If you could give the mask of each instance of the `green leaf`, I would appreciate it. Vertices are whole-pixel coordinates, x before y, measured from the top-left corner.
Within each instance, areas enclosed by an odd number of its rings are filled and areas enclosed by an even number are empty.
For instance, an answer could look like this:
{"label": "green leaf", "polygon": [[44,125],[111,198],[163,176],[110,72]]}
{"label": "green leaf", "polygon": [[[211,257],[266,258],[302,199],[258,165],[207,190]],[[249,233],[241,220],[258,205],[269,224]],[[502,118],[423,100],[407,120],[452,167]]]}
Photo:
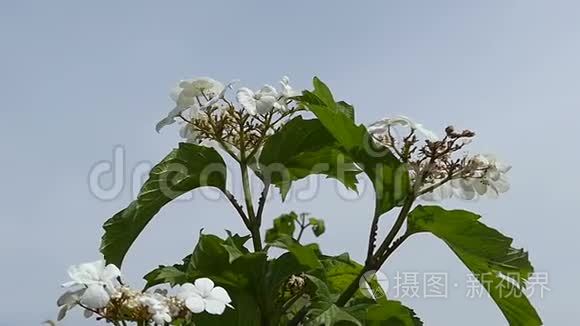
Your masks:
{"label": "green leaf", "polygon": [[266,233],[265,241],[269,243],[274,241],[279,238],[283,236],[287,236],[292,237],[295,231],[296,226],[295,225],[298,216],[295,212],[291,212],[288,214],[284,214],[274,219],[273,226],[272,228],[267,230]]}
{"label": "green leaf", "polygon": [[353,165],[351,160],[339,150],[335,140],[317,119],[305,120],[299,116],[287,123],[276,133],[269,138],[266,142],[260,156],[260,164],[264,176],[271,183],[279,187],[283,198],[285,198],[293,181],[301,179],[313,174],[322,174],[340,181],[349,189],[356,190],[356,176],[360,171]]}
{"label": "green leaf", "polygon": [[446,210],[437,206],[418,206],[410,213],[408,221],[408,230],[413,233],[422,232],[430,232],[445,242],[474,274],[490,294],[508,321],[510,325],[520,325],[530,326],[542,324],[541,319],[522,291],[529,276],[533,271],[533,267],[529,261],[527,252],[511,247],[512,239],[489,227],[479,221],[480,216],[464,210]]}
{"label": "green leaf", "polygon": [[186,143],[182,143],[151,170],[149,178],[144,184],[136,200],[132,202],[129,206],[116,214],[104,223],[103,227],[105,232],[102,238],[101,249],[106,261],[120,267],[125,256],[130,247],[149,222],[162,207],[173,199],[187,192],[202,186],[211,186],[222,190],[225,189],[226,173],[226,166],[221,156],[212,148],[204,147]]}
{"label": "green leaf", "polygon": [[227,251],[229,258],[229,263],[231,263],[240,257],[250,252],[244,245],[251,237],[250,235],[244,236],[239,236],[238,234],[232,235],[231,231],[226,231],[229,237],[221,244],[223,248]]}
{"label": "green leaf", "polygon": [[344,309],[360,320],[361,320],[365,326],[419,326],[423,325],[422,321],[416,316],[413,310],[403,305],[399,301],[395,301],[383,299],[378,302],[369,301],[366,303],[361,303]]}
{"label": "green leaf", "polygon": [[345,322],[350,325],[355,325],[362,326],[361,322],[349,313],[333,304],[325,302],[317,303],[319,302],[313,304],[312,308],[310,310],[311,316],[309,321],[304,324],[310,326],[332,326],[337,324],[340,322],[344,323]]}
{"label": "green leaf", "polygon": [[[324,275],[320,277],[325,280],[333,294],[340,294],[356,279],[362,270],[363,266],[354,261],[351,260],[347,253],[336,257],[325,256],[321,257],[321,262],[323,266]],[[360,295],[359,290],[356,295]]]}
{"label": "green leaf", "polygon": [[322,235],[325,231],[325,225],[324,220],[315,218],[310,218],[309,221],[309,223],[312,227],[313,232],[316,237],[318,237]]}
{"label": "green leaf", "polygon": [[163,284],[169,284],[172,286],[189,282],[191,282],[196,279],[196,274],[188,273],[185,266],[176,264],[172,266],[165,266],[161,265],[157,268],[147,274],[143,277],[147,282],[145,287],[146,289],[156,285]]}
{"label": "green leaf", "polygon": [[287,250],[294,255],[301,264],[307,266],[312,269],[317,269],[322,267],[317,254],[316,250],[311,246],[304,246],[302,245],[294,239],[288,236],[281,236],[271,243],[270,244],[271,246],[281,248]]}
{"label": "green leaf", "polygon": [[313,81],[314,91],[304,91],[300,98],[301,104],[309,108],[341,147],[344,153],[355,162],[359,164],[372,182],[376,193],[376,205],[375,216],[379,216],[396,206],[401,204],[409,190],[409,180],[407,168],[387,149],[374,144],[364,125],[356,125],[348,111],[352,109],[350,105],[344,102],[335,103],[329,89],[316,76]]}

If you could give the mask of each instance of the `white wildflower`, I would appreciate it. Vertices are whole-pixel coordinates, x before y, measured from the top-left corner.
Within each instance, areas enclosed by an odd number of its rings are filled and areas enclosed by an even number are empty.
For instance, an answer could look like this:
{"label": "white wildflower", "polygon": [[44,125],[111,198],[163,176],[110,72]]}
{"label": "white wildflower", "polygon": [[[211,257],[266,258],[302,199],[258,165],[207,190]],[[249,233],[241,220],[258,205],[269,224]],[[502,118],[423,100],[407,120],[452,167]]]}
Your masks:
{"label": "white wildflower", "polygon": [[225,310],[226,306],[232,308],[231,304],[231,299],[225,289],[219,286],[215,286],[214,282],[207,278],[200,278],[195,281],[194,284],[186,283],[181,286],[177,298],[183,301],[189,310],[194,313],[200,313],[205,311],[211,314],[221,315]]}

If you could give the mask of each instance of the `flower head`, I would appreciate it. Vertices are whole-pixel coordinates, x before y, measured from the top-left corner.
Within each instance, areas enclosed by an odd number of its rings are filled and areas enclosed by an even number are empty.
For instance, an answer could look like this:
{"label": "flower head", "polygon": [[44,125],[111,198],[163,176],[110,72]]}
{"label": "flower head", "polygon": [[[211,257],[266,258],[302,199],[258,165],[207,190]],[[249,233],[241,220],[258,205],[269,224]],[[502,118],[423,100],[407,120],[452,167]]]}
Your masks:
{"label": "flower head", "polygon": [[232,308],[231,304],[231,299],[225,289],[215,285],[213,281],[207,278],[200,278],[195,281],[194,284],[186,283],[182,285],[178,294],[177,293],[177,298],[183,300],[186,306],[192,313],[200,313],[205,311],[211,314],[221,315],[225,310],[226,306]]}
{"label": "flower head", "polygon": [[226,87],[220,82],[208,77],[202,77],[198,78],[190,79],[180,81],[176,87],[171,91],[170,96],[175,102],[176,106],[168,113],[166,117],[159,121],[156,126],[156,131],[158,132],[165,126],[173,124],[175,120],[184,110],[189,109],[196,110],[202,100],[208,102],[213,100],[216,101],[223,96],[223,92],[229,87],[231,87],[231,83]]}
{"label": "flower head", "polygon": [[120,270],[113,264],[106,265],[104,260],[97,261],[70,266],[68,270],[69,277],[73,280],[61,285],[65,287],[82,286],[82,289],[72,292],[66,297],[67,293],[61,297],[62,306],[69,306],[72,299],[78,298],[78,302],[90,308],[98,309],[106,306],[110,299],[110,295],[116,291],[116,279],[121,276]]}
{"label": "flower head", "polygon": [[239,89],[236,95],[238,101],[251,115],[264,114],[274,109],[279,109],[283,107],[278,103],[279,95],[275,88],[269,85],[264,85],[261,89],[255,92],[248,88],[244,87]]}

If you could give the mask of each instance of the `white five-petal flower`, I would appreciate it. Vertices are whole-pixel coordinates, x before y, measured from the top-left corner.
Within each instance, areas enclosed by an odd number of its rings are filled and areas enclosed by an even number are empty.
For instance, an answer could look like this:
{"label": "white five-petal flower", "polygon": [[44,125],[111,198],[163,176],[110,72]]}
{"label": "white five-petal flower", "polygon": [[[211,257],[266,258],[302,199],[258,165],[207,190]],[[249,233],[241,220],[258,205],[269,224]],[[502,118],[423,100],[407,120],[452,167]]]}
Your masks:
{"label": "white five-petal flower", "polygon": [[82,289],[63,295],[60,300],[61,306],[69,307],[72,299],[78,299],[78,302],[90,308],[96,309],[105,307],[109,302],[111,294],[115,293],[116,289],[116,279],[122,275],[120,271],[114,264],[105,265],[105,260],[97,260],[99,261],[70,266],[67,271],[72,281],[63,284],[62,287],[83,286]]}
{"label": "white five-petal flower", "polygon": [[225,311],[226,306],[232,308],[231,304],[231,299],[225,289],[215,285],[213,281],[207,278],[200,278],[195,281],[194,284],[188,283],[181,285],[177,298],[183,301],[189,310],[194,313],[200,313],[205,311],[211,314],[220,315]]}
{"label": "white five-petal flower", "polygon": [[269,85],[264,85],[261,89],[255,92],[245,86],[239,89],[236,95],[238,101],[251,115],[264,114],[274,109],[280,109],[283,107],[278,103],[279,95],[275,88]]}
{"label": "white five-petal flower", "polygon": [[[187,80],[183,80],[174,88],[170,94],[170,96],[176,103],[175,108],[170,111],[167,116],[157,123],[156,130],[158,133],[162,128],[175,122],[175,120],[185,109],[195,109],[199,103],[197,102],[198,98],[208,98],[208,102],[214,100],[214,103],[223,96],[222,92],[225,92],[226,87],[220,82],[208,77],[201,77]],[[231,87],[230,83],[227,87]]]}

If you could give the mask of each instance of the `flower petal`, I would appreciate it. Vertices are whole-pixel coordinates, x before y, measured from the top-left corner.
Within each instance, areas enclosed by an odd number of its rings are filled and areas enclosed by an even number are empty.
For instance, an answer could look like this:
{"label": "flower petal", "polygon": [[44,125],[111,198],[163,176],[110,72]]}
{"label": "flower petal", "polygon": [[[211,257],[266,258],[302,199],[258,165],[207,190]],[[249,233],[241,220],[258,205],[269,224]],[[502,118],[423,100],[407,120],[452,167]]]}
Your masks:
{"label": "flower petal", "polygon": [[204,311],[205,307],[205,300],[198,296],[194,295],[195,296],[191,296],[185,300],[185,304],[186,306],[191,312],[196,313],[200,313]]}
{"label": "flower petal", "polygon": [[239,89],[238,90],[236,94],[237,101],[247,110],[249,114],[253,115],[257,115],[256,108],[256,100],[254,97],[255,95],[253,91],[248,88],[244,87],[243,87]]}
{"label": "flower petal", "polygon": [[105,260],[99,260],[97,261],[70,266],[67,271],[71,279],[81,284],[90,284],[100,280],[99,279],[100,275],[105,266]]}
{"label": "flower petal", "polygon": [[86,310],[83,312],[83,316],[88,319],[89,318],[91,318],[93,314],[93,312],[89,310],[84,309]]}
{"label": "flower petal", "polygon": [[232,301],[229,295],[225,289],[219,286],[212,289],[210,294],[207,299],[219,301],[225,303],[223,304],[228,304]]}
{"label": "flower petal", "polygon": [[209,314],[220,315],[225,311],[225,307],[226,307],[225,303],[222,302],[217,300],[205,299],[205,309]]}
{"label": "flower petal", "polygon": [[185,283],[180,286],[176,295],[177,298],[183,301],[187,300],[187,298],[188,298],[195,295],[195,296],[199,296],[199,294],[197,290],[193,284],[189,283]]}
{"label": "flower petal", "polygon": [[60,321],[66,317],[66,314],[69,309],[69,307],[67,306],[63,306],[59,311],[59,312],[57,316],[57,321]]}
{"label": "flower petal", "polygon": [[200,295],[205,298],[209,296],[211,292],[215,285],[213,281],[211,279],[207,278],[200,278],[196,280],[195,280],[194,284],[196,289],[198,290]]}
{"label": "flower petal", "polygon": [[121,272],[118,267],[113,264],[110,264],[105,267],[101,276],[102,280],[105,281],[115,279],[121,276]]}
{"label": "flower petal", "polygon": [[83,295],[81,296],[80,301],[82,304],[90,308],[95,309],[104,308],[108,303],[110,299],[109,295],[102,285],[94,284],[89,285]]}
{"label": "flower petal", "polygon": [[57,306],[61,306],[68,305],[68,306],[73,305],[77,303],[84,292],[85,288],[82,289],[74,291],[67,291],[63,294],[57,299]]}

